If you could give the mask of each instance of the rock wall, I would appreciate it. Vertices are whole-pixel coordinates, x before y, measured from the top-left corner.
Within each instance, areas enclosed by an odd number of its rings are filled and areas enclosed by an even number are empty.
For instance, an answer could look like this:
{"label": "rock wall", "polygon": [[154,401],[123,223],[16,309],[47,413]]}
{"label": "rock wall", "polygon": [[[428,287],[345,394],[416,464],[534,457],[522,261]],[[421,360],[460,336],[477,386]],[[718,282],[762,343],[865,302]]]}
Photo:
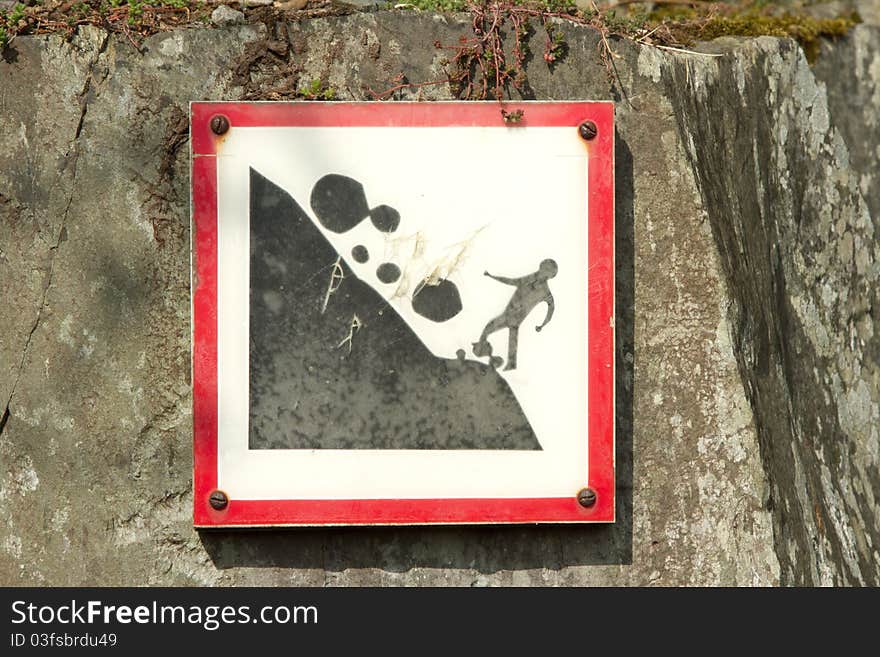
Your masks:
{"label": "rock wall", "polygon": [[[542,61],[529,61],[529,85],[536,99],[616,99],[618,523],[602,527],[415,528],[196,533],[191,527],[192,405],[190,374],[188,101],[290,97],[305,81],[318,80],[343,100],[390,88],[400,72],[412,83],[442,78],[441,54],[431,43],[454,43],[471,29],[466,17],[394,12],[369,12],[293,23],[271,22],[169,32],[149,38],[138,53],[128,40],[83,27],[69,44],[57,36],[19,37],[0,65],[0,276],[4,311],[0,316],[0,541],[0,583],[12,585],[711,585],[880,584],[880,393],[877,247],[880,108],[880,28],[864,25],[826,50],[813,69],[793,42],[778,39],[722,40],[701,47],[707,54],[675,53],[615,40],[614,75],[608,75],[595,31],[561,24],[570,52],[551,72]],[[398,98],[451,98],[447,84],[402,92]]]}
{"label": "rock wall", "polygon": [[[673,66],[670,90],[706,206],[732,293],[730,312],[734,350],[756,421],[763,462],[769,478],[777,551],[785,582],[875,584],[880,580],[880,511],[875,496],[880,489],[880,408],[876,309],[880,306],[880,264],[870,203],[877,204],[876,160],[863,154],[869,142],[858,140],[852,160],[845,136],[865,136],[874,126],[849,120],[841,131],[832,126],[827,96],[839,103],[854,102],[845,89],[827,95],[827,85],[817,80],[798,51],[776,40],[758,39],[738,48],[738,61],[718,60],[716,67]],[[845,49],[859,49],[870,37],[877,44],[877,32],[860,28],[836,59],[852,59]],[[838,68],[834,78],[860,76],[859,64]],[[869,100],[867,117],[876,121],[880,107]],[[675,93],[689,79],[694,84],[690,94]]]}

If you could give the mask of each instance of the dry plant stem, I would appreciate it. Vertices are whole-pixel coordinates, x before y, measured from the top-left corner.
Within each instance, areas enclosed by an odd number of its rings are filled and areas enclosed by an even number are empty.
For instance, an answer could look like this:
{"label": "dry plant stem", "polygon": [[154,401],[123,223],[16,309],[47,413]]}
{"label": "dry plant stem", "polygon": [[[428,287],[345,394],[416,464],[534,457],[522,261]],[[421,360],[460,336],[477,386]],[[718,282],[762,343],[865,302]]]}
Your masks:
{"label": "dry plant stem", "polygon": [[130,30],[126,23],[123,27],[123,32],[129,41],[138,53],[142,52],[140,45],[133,37]]}
{"label": "dry plant stem", "polygon": [[[621,80],[614,61],[615,54],[612,50],[608,41],[608,36],[610,31],[605,21],[604,16],[599,10],[596,4],[595,0],[591,0],[591,4],[596,15],[594,19],[589,24],[598,30],[601,38],[599,46],[600,52],[600,58],[608,72],[608,76],[610,80],[616,79],[624,98],[629,106],[633,107],[632,103]],[[630,39],[633,37],[625,36]]]}
{"label": "dry plant stem", "polygon": [[321,314],[324,314],[328,305],[330,298],[338,289],[345,277],[344,272],[341,266],[341,256],[338,257],[333,266],[331,273],[328,287],[321,310]]}
{"label": "dry plant stem", "polygon": [[399,82],[405,77],[401,73],[393,80],[400,83],[382,92],[376,92],[371,89],[367,90],[373,100],[386,100],[392,96],[396,92],[407,89],[418,89],[429,86],[448,83],[450,79],[444,79],[418,83]]}
{"label": "dry plant stem", "polygon": [[67,16],[65,20],[56,20],[77,4],[70,2],[57,7],[49,7],[38,5],[29,8],[23,19],[24,23],[11,35],[10,42],[19,32],[33,34],[61,33],[70,39],[80,25],[92,25],[113,33],[123,33],[130,43],[140,52],[139,39],[173,27],[190,23],[193,17],[193,13],[190,7],[181,7],[145,5],[141,7],[137,14],[132,14],[129,4],[109,9],[104,14],[93,6],[85,5],[86,9],[75,17]]}
{"label": "dry plant stem", "polygon": [[604,5],[602,6],[601,11],[605,11],[612,10],[616,7],[633,4],[644,4],[667,5],[682,5],[697,6],[703,4],[698,0],[652,0],[650,3],[645,0],[618,0],[614,4]]}
{"label": "dry plant stem", "polygon": [[670,46],[666,46],[657,44],[647,44],[657,48],[663,50],[692,55],[711,57],[723,57],[724,53],[707,53],[690,50],[682,48],[678,48]]}
{"label": "dry plant stem", "polygon": [[[510,85],[522,92],[525,81],[525,63],[527,52],[524,42],[529,19],[539,19],[547,34],[545,45],[545,56],[554,45],[550,37],[551,27],[548,22],[551,18],[565,19],[578,23],[587,24],[584,20],[566,13],[556,12],[516,5],[505,0],[484,5],[471,4],[468,8],[472,16],[471,25],[473,37],[463,37],[457,46],[444,46],[435,42],[436,47],[455,51],[450,61],[452,71],[445,79],[419,83],[402,82],[402,75],[394,79],[397,84],[382,92],[368,91],[375,100],[383,100],[404,89],[416,89],[426,86],[448,83],[452,86],[457,96],[462,99],[483,99],[494,97],[501,102]],[[509,30],[513,36],[513,46],[509,55],[504,52],[504,30]]]}

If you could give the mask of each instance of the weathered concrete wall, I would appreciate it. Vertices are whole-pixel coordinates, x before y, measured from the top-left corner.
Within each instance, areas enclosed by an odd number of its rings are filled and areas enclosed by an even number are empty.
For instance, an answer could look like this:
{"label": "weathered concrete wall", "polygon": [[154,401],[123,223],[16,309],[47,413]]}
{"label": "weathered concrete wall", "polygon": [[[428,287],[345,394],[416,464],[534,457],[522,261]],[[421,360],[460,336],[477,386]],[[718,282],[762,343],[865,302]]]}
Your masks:
{"label": "weathered concrete wall", "polygon": [[[880,39],[877,28],[863,27],[825,53],[847,71],[820,63],[813,72],[793,43],[774,39],[720,42],[708,47],[724,57],[669,53],[619,40],[613,81],[601,63],[596,32],[564,25],[570,55],[551,72],[541,60],[529,63],[529,83],[537,99],[613,99],[617,101],[617,358],[619,521],[614,526],[344,530],[196,533],[191,526],[191,394],[189,376],[189,204],[188,101],[289,97],[298,84],[318,78],[345,100],[388,88],[402,71],[412,83],[443,77],[435,40],[452,44],[470,28],[465,18],[382,12],[307,21],[179,31],[154,36],[138,54],[126,40],[83,28],[69,45],[57,37],[16,38],[14,61],[0,61],[0,275],[4,311],[0,320],[0,495],[0,584],[107,584],[496,585],[880,583],[880,482],[877,253],[874,245],[878,166],[870,147],[879,125]],[[451,97],[446,84],[422,89],[425,99]],[[845,99],[860,97],[859,113]]]}

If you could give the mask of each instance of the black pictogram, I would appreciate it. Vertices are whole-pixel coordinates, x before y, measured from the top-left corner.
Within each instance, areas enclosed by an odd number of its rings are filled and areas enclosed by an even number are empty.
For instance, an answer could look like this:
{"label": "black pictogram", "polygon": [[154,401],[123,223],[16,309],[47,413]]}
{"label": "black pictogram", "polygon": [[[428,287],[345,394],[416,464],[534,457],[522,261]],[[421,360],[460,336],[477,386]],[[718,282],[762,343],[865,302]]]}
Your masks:
{"label": "black pictogram", "polygon": [[[327,174],[317,181],[311,193],[311,206],[322,226],[334,233],[344,233],[354,228],[368,217],[376,229],[384,233],[395,232],[400,224],[400,213],[389,205],[380,205],[370,209],[363,185],[352,178],[339,174]],[[461,297],[456,284],[447,278],[423,284],[415,290],[412,300],[413,309],[422,316],[436,322],[444,322],[456,316],[462,309]],[[384,285],[396,282],[401,276],[400,267],[394,263],[383,263],[376,270],[377,277]],[[369,256],[365,247],[358,245],[352,251],[352,257],[359,263],[365,263]]]}
{"label": "black pictogram", "polygon": [[[390,304],[372,285],[360,280],[314,222],[290,195],[251,169],[250,189],[249,414],[249,448],[254,449],[463,449],[540,450],[541,446],[508,383],[491,365],[465,359],[463,349],[453,358],[436,357]],[[321,191],[322,226],[351,227],[366,205],[361,185],[347,182],[342,187],[359,190],[350,201],[360,208],[350,211]],[[337,206],[344,217],[330,217],[325,209]],[[426,286],[414,299],[422,297],[440,286]]]}
{"label": "black pictogram", "polygon": [[362,264],[367,262],[369,259],[369,254],[368,250],[365,246],[361,245],[357,245],[352,248],[352,258],[357,262]]}
{"label": "black pictogram", "polygon": [[520,278],[510,278],[492,275],[488,271],[483,274],[503,283],[517,288],[502,314],[490,321],[485,327],[478,341],[473,344],[473,353],[479,357],[492,356],[492,348],[487,339],[489,335],[505,328],[509,329],[508,344],[508,355],[505,370],[515,369],[517,365],[518,334],[519,327],[533,309],[542,302],[547,304],[547,313],[543,322],[535,329],[538,333],[550,322],[555,310],[555,303],[547,281],[558,273],[557,263],[551,259],[546,259],[540,263],[538,271]]}
{"label": "black pictogram", "polygon": [[400,278],[401,274],[400,268],[396,265],[392,263],[387,262],[381,264],[377,269],[376,273],[377,277],[382,283],[389,284],[396,282]]}

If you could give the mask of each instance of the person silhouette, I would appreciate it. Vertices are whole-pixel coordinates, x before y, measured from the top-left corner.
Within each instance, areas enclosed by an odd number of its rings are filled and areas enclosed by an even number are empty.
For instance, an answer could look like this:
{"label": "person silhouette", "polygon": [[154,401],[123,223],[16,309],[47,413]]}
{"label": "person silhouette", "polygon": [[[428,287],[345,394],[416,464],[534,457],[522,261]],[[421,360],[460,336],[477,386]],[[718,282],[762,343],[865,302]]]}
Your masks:
{"label": "person silhouette", "polygon": [[502,314],[487,323],[478,341],[473,343],[473,352],[477,357],[492,356],[492,345],[486,340],[489,335],[505,328],[509,329],[508,340],[508,357],[504,370],[516,369],[519,327],[533,309],[542,302],[547,303],[547,312],[543,322],[534,329],[538,332],[551,321],[555,308],[554,300],[547,281],[558,273],[558,264],[553,259],[545,259],[540,265],[537,272],[518,278],[510,278],[492,275],[487,270],[484,275],[505,284],[515,286],[516,290]]}

